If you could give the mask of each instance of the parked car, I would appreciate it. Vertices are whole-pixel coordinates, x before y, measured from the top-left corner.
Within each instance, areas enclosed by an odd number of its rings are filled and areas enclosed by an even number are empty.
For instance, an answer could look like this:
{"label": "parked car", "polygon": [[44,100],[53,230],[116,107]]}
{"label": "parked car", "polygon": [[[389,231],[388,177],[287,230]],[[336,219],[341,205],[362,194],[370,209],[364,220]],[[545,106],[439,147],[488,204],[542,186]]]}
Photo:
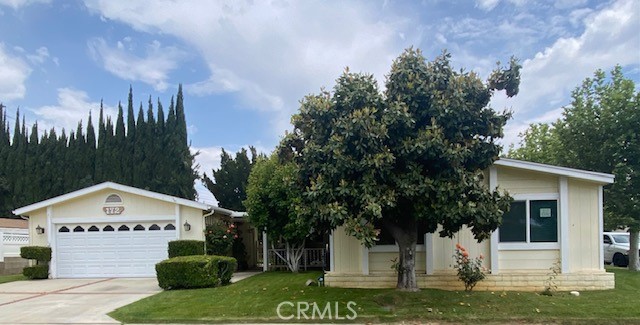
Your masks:
{"label": "parked car", "polygon": [[630,238],[629,233],[617,232],[604,232],[603,235],[604,261],[607,265],[612,263],[614,266],[627,267],[629,260]]}

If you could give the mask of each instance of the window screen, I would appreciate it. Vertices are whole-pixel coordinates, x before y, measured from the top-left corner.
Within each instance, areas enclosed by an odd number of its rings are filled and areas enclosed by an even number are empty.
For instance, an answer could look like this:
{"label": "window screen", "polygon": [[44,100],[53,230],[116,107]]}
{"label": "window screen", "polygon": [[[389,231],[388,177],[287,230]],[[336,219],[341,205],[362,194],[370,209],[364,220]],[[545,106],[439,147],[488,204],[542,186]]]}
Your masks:
{"label": "window screen", "polygon": [[557,217],[557,200],[539,200],[535,201],[533,199],[530,203],[530,242],[558,242],[558,233],[557,228],[558,224]]}
{"label": "window screen", "polygon": [[526,242],[526,201],[516,201],[511,203],[511,207],[509,212],[503,215],[502,220],[502,225],[500,226],[499,235],[500,242]]}

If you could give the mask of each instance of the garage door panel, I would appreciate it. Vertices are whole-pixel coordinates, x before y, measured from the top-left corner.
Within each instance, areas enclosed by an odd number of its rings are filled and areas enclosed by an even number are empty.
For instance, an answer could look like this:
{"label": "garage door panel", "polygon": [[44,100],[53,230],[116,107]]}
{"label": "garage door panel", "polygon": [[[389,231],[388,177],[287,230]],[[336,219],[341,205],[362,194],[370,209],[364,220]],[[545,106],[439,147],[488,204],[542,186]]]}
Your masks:
{"label": "garage door panel", "polygon": [[[57,226],[58,230],[63,226],[72,231],[68,232],[56,232],[56,252],[57,276],[61,278],[78,277],[144,277],[155,276],[155,263],[167,258],[167,242],[175,239],[177,230],[164,230],[148,231],[149,225],[143,225],[145,230],[132,230],[139,224],[111,224],[115,231],[103,231],[108,224],[70,224]],[[78,226],[85,230],[81,232],[73,232]],[[131,229],[118,231],[123,225]],[[98,231],[85,231],[90,228]]]}

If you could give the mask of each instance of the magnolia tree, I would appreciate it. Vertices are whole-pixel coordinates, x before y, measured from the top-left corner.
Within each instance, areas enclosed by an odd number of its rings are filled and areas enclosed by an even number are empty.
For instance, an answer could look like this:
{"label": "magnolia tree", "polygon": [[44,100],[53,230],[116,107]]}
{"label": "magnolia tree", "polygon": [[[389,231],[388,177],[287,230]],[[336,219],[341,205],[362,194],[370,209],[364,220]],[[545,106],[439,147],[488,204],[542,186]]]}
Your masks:
{"label": "magnolia tree", "polygon": [[[271,244],[277,256],[284,261],[291,272],[298,272],[300,261],[304,251],[305,241],[311,231],[311,227],[308,221],[300,218],[297,212],[302,196],[301,188],[297,179],[297,172],[294,163],[280,163],[277,156],[273,155],[269,159],[259,158],[250,173],[247,189],[247,199],[243,202],[247,209],[249,221],[258,229],[266,229],[267,235],[272,239]],[[275,249],[274,240],[282,243],[286,249],[284,255]]]}
{"label": "magnolia tree", "polygon": [[318,228],[326,231],[341,226],[369,247],[375,244],[381,226],[392,235],[399,247],[398,289],[417,290],[415,266],[417,231],[419,225],[434,233],[441,226],[439,235],[451,237],[467,224],[477,240],[484,240],[499,226],[502,214],[509,208],[510,198],[484,186],[482,172],[496,160],[501,149],[494,141],[503,135],[502,129],[510,115],[495,111],[487,106],[494,90],[506,90],[508,97],[518,93],[520,67],[513,58],[508,69],[494,71],[486,84],[473,72],[455,71],[450,65],[450,55],[446,53],[427,63],[419,50],[408,49],[394,61],[382,94],[372,75],[350,73],[348,69],[338,79],[333,91],[305,97],[297,114],[292,117],[293,131],[285,136],[279,148],[280,157],[294,161],[298,166],[298,176],[304,187],[303,203],[299,210],[300,215]]}

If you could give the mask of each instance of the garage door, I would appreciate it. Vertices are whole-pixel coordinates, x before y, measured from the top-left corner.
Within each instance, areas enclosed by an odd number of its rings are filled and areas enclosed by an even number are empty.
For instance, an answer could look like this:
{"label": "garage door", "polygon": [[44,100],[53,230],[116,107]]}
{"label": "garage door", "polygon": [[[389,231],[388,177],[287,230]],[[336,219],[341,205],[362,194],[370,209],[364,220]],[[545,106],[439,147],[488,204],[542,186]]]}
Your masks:
{"label": "garage door", "polygon": [[62,278],[115,277],[155,277],[155,264],[162,260],[167,258],[167,250],[168,242],[176,239],[176,230],[174,224],[166,222],[144,223],[62,224],[56,225],[56,261],[57,277]]}

